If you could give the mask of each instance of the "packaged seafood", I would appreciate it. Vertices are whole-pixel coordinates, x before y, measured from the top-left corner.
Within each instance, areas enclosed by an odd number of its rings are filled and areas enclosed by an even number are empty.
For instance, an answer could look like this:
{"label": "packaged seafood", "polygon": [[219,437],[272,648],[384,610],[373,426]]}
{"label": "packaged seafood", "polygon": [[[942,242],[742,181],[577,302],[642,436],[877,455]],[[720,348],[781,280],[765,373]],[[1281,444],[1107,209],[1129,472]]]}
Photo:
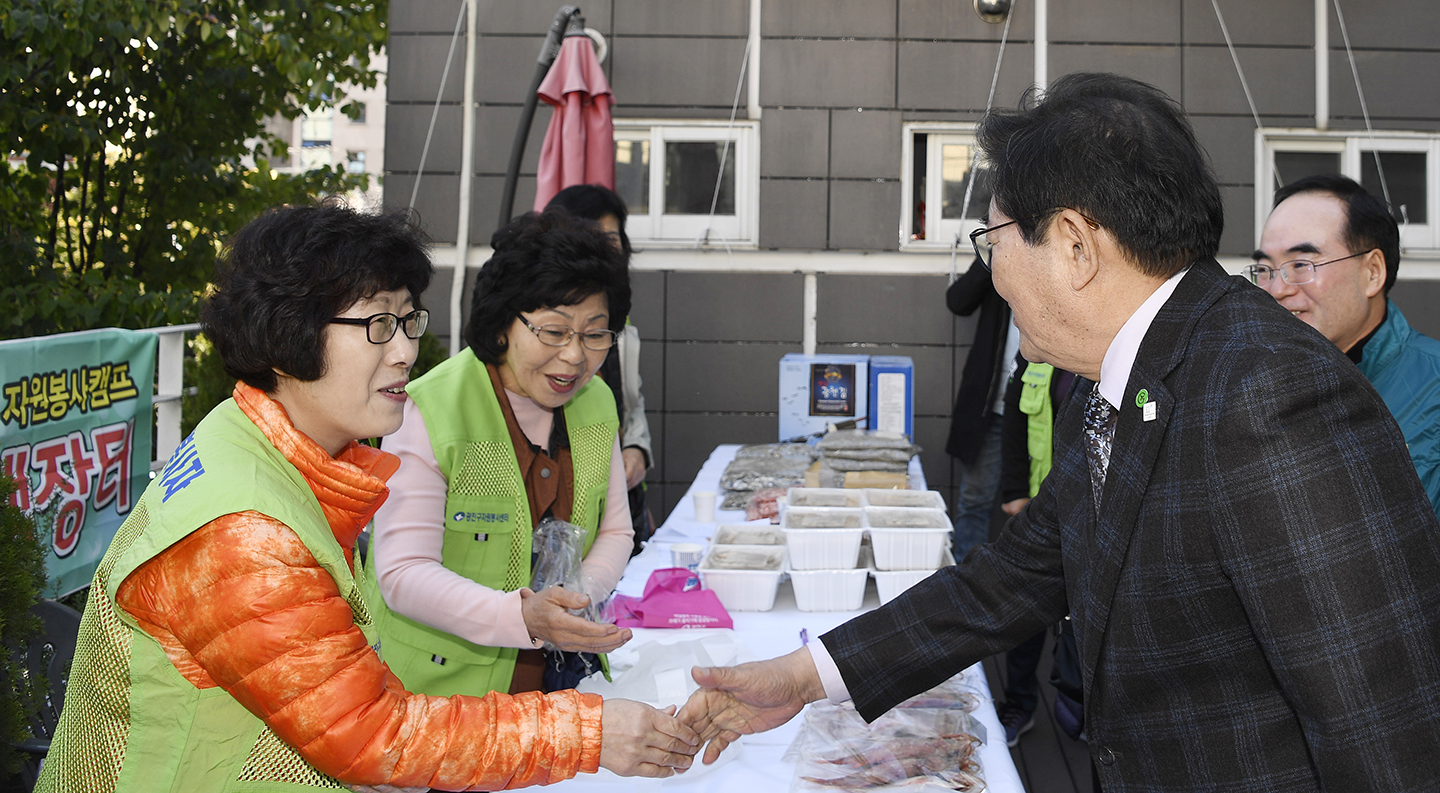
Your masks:
{"label": "packaged seafood", "polygon": [[786,541],[785,536],[782,531],[776,528],[765,526],[737,525],[720,525],[717,529],[712,541],[713,545],[760,545],[773,546],[784,545]]}
{"label": "packaged seafood", "polygon": [[779,499],[786,494],[787,488],[773,487],[755,491],[745,507],[747,521],[751,521],[763,519],[777,519],[780,508]]}
{"label": "packaged seafood", "polygon": [[788,505],[781,515],[781,527],[786,528],[863,528],[866,514],[860,508],[799,507]]}
{"label": "packaged seafood", "polygon": [[945,510],[944,498],[938,492],[926,490],[882,489],[867,489],[863,491],[868,506],[885,507],[927,508]]}
{"label": "packaged seafood", "polygon": [[880,507],[872,506],[865,509],[867,525],[873,528],[950,528],[952,525],[948,516],[943,509],[922,509],[902,507]]}
{"label": "packaged seafood", "polygon": [[781,570],[784,557],[784,549],[779,547],[769,547],[734,545],[713,545],[700,564],[702,569],[719,570]]}
{"label": "packaged seafood", "polygon": [[[772,609],[783,573],[785,550],[783,546],[712,545],[697,571],[705,588],[713,591],[728,611],[767,611]],[[737,565],[753,565],[748,570]]]}
{"label": "packaged seafood", "polygon": [[720,477],[720,485],[727,490],[756,490],[769,487],[790,487],[804,483],[805,470],[810,466],[810,459],[784,458],[744,458],[731,461]]}
{"label": "packaged seafood", "polygon": [[723,496],[719,509],[724,510],[742,510],[746,509],[749,502],[755,491],[747,490],[736,490],[732,491],[726,491]]}
{"label": "packaged seafood", "polygon": [[860,491],[840,488],[790,488],[787,494],[787,505],[791,507],[833,507],[856,508],[865,506],[865,499]]}
{"label": "packaged seafood", "polygon": [[812,445],[801,443],[776,443],[772,444],[751,444],[742,446],[736,451],[735,459],[767,458],[784,459],[803,459],[807,465],[819,456],[819,450]]}
{"label": "packaged seafood", "polygon": [[[866,791],[904,786],[905,790],[958,790],[976,793],[986,787],[977,753],[985,732],[964,707],[915,708],[902,705],[867,726],[850,704],[838,705],[822,702],[809,707],[800,735],[785,756],[798,762],[793,790]],[[949,704],[950,700],[931,697]]]}

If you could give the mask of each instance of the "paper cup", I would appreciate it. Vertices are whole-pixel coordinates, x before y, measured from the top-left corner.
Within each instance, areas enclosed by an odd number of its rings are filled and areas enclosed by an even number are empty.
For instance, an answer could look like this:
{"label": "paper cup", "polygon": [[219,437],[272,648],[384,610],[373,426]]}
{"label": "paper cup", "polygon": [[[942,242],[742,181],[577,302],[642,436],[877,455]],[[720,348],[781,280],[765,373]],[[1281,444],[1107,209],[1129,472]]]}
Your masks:
{"label": "paper cup", "polygon": [[715,512],[717,493],[708,491],[698,491],[693,494],[696,520],[700,522],[711,522],[715,520]]}
{"label": "paper cup", "polygon": [[687,568],[693,572],[696,571],[702,559],[704,549],[701,545],[694,543],[678,543],[671,546],[672,560],[672,566],[678,568]]}

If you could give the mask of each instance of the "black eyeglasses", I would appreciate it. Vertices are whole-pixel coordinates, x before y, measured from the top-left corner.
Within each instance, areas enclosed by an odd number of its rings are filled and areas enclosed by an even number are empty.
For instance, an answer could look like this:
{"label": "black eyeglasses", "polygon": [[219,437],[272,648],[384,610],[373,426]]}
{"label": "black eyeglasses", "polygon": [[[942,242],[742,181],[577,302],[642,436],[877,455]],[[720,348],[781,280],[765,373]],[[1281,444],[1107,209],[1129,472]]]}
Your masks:
{"label": "black eyeglasses", "polygon": [[364,318],[339,317],[330,319],[328,323],[362,326],[366,327],[368,342],[375,344],[385,344],[393,338],[397,330],[403,328],[405,336],[411,339],[419,339],[428,328],[429,310],[416,309],[403,316],[387,312],[375,314]]}
{"label": "black eyeglasses", "polygon": [[602,351],[610,349],[616,343],[617,333],[608,329],[596,329],[580,332],[566,326],[559,325],[535,326],[520,314],[519,320],[530,329],[543,344],[553,347],[564,347],[576,336],[580,337],[582,346],[586,349],[594,351]]}
{"label": "black eyeglasses", "polygon": [[1285,284],[1296,285],[1309,283],[1315,280],[1315,268],[1369,254],[1372,249],[1367,250],[1319,263],[1314,263],[1307,260],[1293,260],[1274,267],[1257,263],[1245,267],[1244,272],[1255,285],[1264,288],[1268,287],[1277,271]]}
{"label": "black eyeglasses", "polygon": [[[1021,219],[1015,219],[993,226],[979,228],[969,234],[972,247],[980,258],[983,265],[987,271],[992,270],[993,246],[989,241],[987,235],[992,232],[1020,222]],[[1042,217],[1058,211],[1066,207],[1056,207],[1023,219],[1028,220]],[[1098,230],[1101,226],[1097,222],[1082,214],[1080,215],[1092,229]]]}

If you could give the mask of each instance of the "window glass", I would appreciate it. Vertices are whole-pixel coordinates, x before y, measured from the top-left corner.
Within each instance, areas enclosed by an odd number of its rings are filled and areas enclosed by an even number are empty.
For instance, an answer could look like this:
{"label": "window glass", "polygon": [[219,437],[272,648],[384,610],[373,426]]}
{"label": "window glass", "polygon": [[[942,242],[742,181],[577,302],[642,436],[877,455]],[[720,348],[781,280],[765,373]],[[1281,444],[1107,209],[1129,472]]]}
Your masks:
{"label": "window glass", "polygon": [[1275,154],[1275,169],[1279,176],[1279,181],[1283,185],[1311,175],[1328,174],[1341,174],[1341,154],[1336,152],[1278,151]]}
{"label": "window glass", "polygon": [[366,123],[367,119],[367,107],[365,102],[354,102],[355,110],[355,116],[351,119],[353,123]]}
{"label": "window glass", "polygon": [[975,152],[974,147],[968,144],[948,143],[942,146],[941,176],[943,185],[942,192],[942,219],[979,218],[988,210],[991,198],[986,171],[983,167],[976,168],[976,178],[967,209],[965,205],[965,193],[972,174],[971,166]]}
{"label": "window glass", "polygon": [[911,229],[910,240],[921,241],[926,239],[926,202],[928,146],[928,133],[918,133],[913,136],[911,186]]}
{"label": "window glass", "polygon": [[[1367,191],[1383,201],[1388,191],[1389,200],[1392,213],[1398,223],[1426,223],[1428,215],[1427,192],[1427,154],[1423,152],[1378,151],[1380,166],[1377,170],[1375,151],[1361,149],[1360,156],[1362,177],[1360,181]],[[1380,176],[1383,169],[1383,186]]]}
{"label": "window glass", "polygon": [[650,142],[646,140],[616,140],[615,145],[615,176],[616,192],[624,201],[630,214],[649,215],[650,169]]}
{"label": "window glass", "polygon": [[[672,141],[665,143],[664,211],[668,214],[706,215],[710,213],[725,144],[719,141],[681,142]],[[714,212],[718,215],[735,215],[735,153],[733,145],[724,159],[724,172]]]}
{"label": "window glass", "polygon": [[366,151],[352,151],[347,154],[347,169],[349,173],[356,174],[365,173],[366,155]]}

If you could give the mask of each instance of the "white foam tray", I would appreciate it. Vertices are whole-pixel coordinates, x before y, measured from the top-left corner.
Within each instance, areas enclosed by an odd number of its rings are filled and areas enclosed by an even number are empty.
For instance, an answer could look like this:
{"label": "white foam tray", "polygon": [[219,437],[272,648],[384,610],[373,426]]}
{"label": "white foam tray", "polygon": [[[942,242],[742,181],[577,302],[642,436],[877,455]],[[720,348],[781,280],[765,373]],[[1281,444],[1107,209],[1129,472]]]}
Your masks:
{"label": "white foam tray", "polygon": [[[714,591],[724,607],[730,611],[768,611],[773,609],[777,591],[786,566],[784,546],[746,545],[732,545],[716,546],[712,545],[707,551],[698,568],[698,573],[705,588]],[[780,564],[773,570],[709,569],[710,558],[717,548],[754,550],[765,553],[778,554]]]}

